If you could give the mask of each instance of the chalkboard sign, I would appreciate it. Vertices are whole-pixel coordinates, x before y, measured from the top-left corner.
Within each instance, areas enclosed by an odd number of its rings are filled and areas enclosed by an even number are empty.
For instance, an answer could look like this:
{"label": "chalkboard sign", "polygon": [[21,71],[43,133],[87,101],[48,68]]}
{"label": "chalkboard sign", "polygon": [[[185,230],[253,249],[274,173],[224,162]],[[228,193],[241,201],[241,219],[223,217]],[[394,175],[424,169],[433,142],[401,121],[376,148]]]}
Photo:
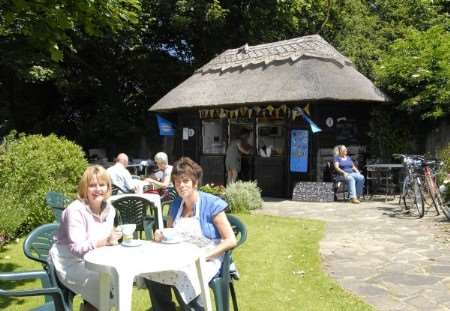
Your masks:
{"label": "chalkboard sign", "polygon": [[292,200],[295,201],[318,202],[334,202],[333,182],[297,182],[293,190]]}

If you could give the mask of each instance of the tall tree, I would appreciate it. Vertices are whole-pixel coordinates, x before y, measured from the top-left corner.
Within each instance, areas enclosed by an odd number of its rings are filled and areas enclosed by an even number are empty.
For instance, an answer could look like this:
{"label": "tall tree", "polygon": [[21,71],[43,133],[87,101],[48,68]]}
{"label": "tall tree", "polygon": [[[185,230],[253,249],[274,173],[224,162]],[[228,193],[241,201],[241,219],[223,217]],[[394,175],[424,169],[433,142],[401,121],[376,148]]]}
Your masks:
{"label": "tall tree", "polygon": [[450,32],[441,26],[436,26],[424,31],[412,29],[402,38],[396,40],[389,48],[376,66],[376,73],[377,79],[382,87],[387,90],[399,101],[401,109],[420,115],[422,119],[439,119],[450,115]]}
{"label": "tall tree", "polygon": [[61,103],[68,105],[67,98],[62,93],[56,82],[66,75],[63,70],[65,58],[76,55],[79,49],[78,42],[85,40],[98,40],[104,36],[115,37],[119,32],[132,28],[138,21],[140,6],[139,0],[116,1],[112,0],[89,1],[49,0],[32,1],[16,0],[5,0],[0,3],[0,103],[4,108],[0,113],[0,122],[4,119],[8,119],[10,127],[31,132],[46,132],[46,120],[49,112]]}
{"label": "tall tree", "polygon": [[113,33],[126,28],[130,25],[137,22],[140,9],[140,2],[136,0],[119,1],[107,0],[92,1],[48,0],[35,1],[15,0],[4,0],[0,5],[0,47],[2,51],[0,65],[20,70],[23,75],[28,74],[31,79],[45,80],[52,73],[53,67],[63,59],[65,53],[76,52],[75,37],[91,37],[98,38],[106,34]]}

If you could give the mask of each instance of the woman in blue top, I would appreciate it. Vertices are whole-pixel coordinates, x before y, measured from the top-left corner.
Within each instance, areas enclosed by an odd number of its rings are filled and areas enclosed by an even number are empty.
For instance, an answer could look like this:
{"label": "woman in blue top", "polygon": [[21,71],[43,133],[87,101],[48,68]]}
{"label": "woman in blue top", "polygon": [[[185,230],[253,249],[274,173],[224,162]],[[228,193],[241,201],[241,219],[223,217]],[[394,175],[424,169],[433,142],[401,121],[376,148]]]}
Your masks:
{"label": "woman in blue top", "polygon": [[339,145],[334,148],[335,157],[334,158],[334,165],[335,169],[342,177],[347,183],[350,195],[351,202],[357,204],[361,202],[357,199],[362,196],[363,192],[364,182],[364,177],[359,171],[354,164],[350,156],[347,155],[347,148],[343,145]]}
{"label": "woman in blue top", "polygon": [[[190,158],[183,157],[174,163],[172,173],[172,180],[179,196],[171,205],[169,217],[166,224],[168,228],[174,227],[178,235],[184,237],[186,242],[194,242],[206,250],[206,257],[205,276],[209,282],[219,271],[223,253],[236,245],[236,238],[224,211],[227,207],[227,203],[221,199],[210,194],[198,191],[198,187],[202,177],[202,168]],[[172,301],[170,289],[179,282],[170,278],[161,278],[157,280],[151,277],[146,282],[152,303],[153,311],[166,311],[175,310],[175,305]],[[199,303],[199,297],[189,297],[190,288],[186,290],[187,293],[180,292],[179,288],[186,287],[184,285],[175,287],[175,293],[183,310],[205,310]],[[155,241],[164,241],[164,230],[156,230],[154,236]]]}

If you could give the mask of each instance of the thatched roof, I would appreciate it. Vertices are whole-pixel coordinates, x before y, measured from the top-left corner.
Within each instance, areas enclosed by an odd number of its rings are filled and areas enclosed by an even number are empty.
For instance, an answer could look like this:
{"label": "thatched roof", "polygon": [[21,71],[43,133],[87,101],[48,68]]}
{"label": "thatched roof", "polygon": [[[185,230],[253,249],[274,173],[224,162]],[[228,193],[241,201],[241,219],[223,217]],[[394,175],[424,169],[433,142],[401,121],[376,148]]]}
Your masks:
{"label": "thatched roof", "polygon": [[319,35],[311,35],[288,40],[254,46],[246,45],[240,48],[227,50],[196,71],[193,75],[168,93],[149,109],[153,111],[165,111],[186,108],[200,108],[226,106],[230,107],[248,104],[282,103],[324,100],[349,101],[384,102],[388,99],[373,83],[355,69],[351,61],[342,55]]}

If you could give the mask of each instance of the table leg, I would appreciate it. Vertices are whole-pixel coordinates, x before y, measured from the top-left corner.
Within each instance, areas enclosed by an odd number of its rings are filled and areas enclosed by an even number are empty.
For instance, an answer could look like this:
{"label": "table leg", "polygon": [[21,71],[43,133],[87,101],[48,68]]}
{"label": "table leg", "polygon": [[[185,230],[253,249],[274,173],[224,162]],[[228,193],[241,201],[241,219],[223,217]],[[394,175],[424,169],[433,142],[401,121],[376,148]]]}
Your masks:
{"label": "table leg", "polygon": [[110,310],[110,297],[111,279],[109,274],[107,273],[101,272],[99,276],[99,291],[100,295],[99,308],[100,311],[106,311]]}
{"label": "table leg", "polygon": [[208,281],[204,279],[203,275],[203,268],[205,263],[205,259],[203,256],[199,256],[196,261],[196,264],[198,276],[201,288],[201,294],[203,302],[204,310],[207,311],[212,311],[212,307],[209,289],[208,282]]}
{"label": "table leg", "polygon": [[127,311],[131,310],[133,285],[134,275],[127,273],[122,273],[118,275],[116,273],[117,281],[117,286],[116,290],[117,300],[117,311]]}
{"label": "table leg", "polygon": [[388,198],[389,187],[388,178],[388,173],[387,170],[385,174],[386,186],[386,191],[385,198],[385,202],[387,202]]}
{"label": "table leg", "polygon": [[163,229],[164,227],[162,213],[162,208],[161,203],[158,207],[157,205],[158,214],[157,212],[158,218],[158,229]]}

